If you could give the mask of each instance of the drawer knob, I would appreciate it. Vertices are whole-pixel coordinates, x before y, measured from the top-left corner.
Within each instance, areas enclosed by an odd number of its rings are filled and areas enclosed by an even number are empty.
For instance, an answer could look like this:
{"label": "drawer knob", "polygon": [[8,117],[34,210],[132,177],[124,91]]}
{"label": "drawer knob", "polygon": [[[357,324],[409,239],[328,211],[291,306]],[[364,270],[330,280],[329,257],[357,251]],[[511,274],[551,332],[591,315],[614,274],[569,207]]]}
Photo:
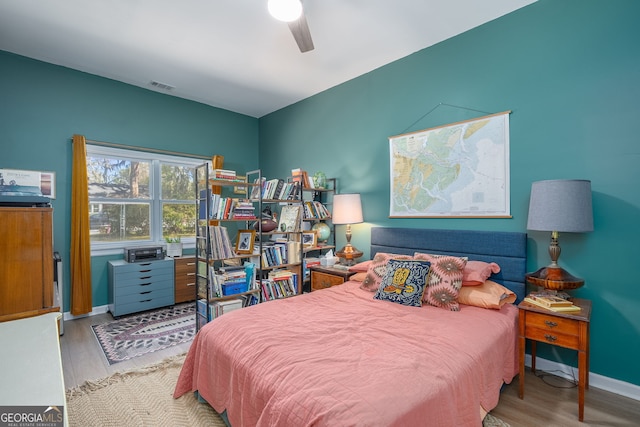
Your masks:
{"label": "drawer knob", "polygon": [[547,326],[551,328],[556,327],[559,325],[557,324],[559,323],[548,320],[544,320],[546,321],[544,322]]}
{"label": "drawer knob", "polygon": [[544,336],[547,341],[551,342],[555,342],[557,339],[557,337],[552,335],[546,334]]}

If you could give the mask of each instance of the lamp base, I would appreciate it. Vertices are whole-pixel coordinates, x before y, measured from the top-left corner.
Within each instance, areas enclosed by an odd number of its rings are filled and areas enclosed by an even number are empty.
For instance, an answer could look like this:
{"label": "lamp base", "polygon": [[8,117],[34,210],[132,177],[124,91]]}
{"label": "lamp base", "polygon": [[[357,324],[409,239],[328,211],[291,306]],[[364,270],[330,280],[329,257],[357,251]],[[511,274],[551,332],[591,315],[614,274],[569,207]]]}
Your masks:
{"label": "lamp base", "polygon": [[340,250],[335,253],[337,257],[341,258],[341,263],[350,266],[355,264],[355,260],[363,256],[363,252],[359,250],[350,244],[348,244]]}
{"label": "lamp base", "polygon": [[584,280],[576,277],[572,275],[562,268],[555,266],[549,266],[538,269],[536,272],[526,274],[525,276],[527,283],[550,290],[555,290],[559,291],[576,289],[584,285]]}

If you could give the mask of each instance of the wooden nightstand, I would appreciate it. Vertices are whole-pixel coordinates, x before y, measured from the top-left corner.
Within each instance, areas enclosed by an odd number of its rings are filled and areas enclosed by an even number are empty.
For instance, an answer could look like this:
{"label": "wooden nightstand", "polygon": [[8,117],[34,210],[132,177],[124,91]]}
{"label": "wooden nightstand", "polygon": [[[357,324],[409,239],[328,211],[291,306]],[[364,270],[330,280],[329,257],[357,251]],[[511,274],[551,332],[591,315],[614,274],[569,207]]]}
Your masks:
{"label": "wooden nightstand", "polygon": [[349,280],[350,277],[356,273],[348,270],[333,267],[319,266],[314,266],[310,267],[311,285],[311,291],[327,288],[341,284]]}
{"label": "wooden nightstand", "polygon": [[531,354],[532,358],[531,369],[535,374],[536,354],[536,341],[542,342],[571,349],[578,351],[578,390],[579,420],[583,422],[584,414],[584,404],[585,390],[588,386],[589,364],[589,352],[591,301],[583,299],[573,298],[572,302],[581,308],[581,311],[570,313],[554,312],[522,301],[518,306],[519,310],[519,340],[520,348],[519,361],[520,365],[519,376],[519,396],[522,400],[524,393],[525,351],[526,338],[531,340]]}

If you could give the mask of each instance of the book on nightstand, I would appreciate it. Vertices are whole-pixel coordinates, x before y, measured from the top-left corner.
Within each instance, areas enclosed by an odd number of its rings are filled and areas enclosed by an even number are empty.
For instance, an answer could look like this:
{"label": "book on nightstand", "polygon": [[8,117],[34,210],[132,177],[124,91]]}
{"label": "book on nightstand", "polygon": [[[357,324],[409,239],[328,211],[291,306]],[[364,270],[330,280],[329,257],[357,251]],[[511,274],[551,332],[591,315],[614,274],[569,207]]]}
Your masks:
{"label": "book on nightstand", "polygon": [[558,307],[571,306],[573,305],[571,301],[567,299],[554,294],[531,292],[528,297],[535,300],[539,302],[547,307]]}
{"label": "book on nightstand", "polygon": [[[550,302],[543,302],[539,299],[542,298],[534,295],[530,295],[526,297],[525,296],[524,301],[542,308],[556,312],[577,312],[581,310],[581,308],[575,305],[570,301],[564,300],[568,304],[560,303],[564,305],[546,305]],[[551,301],[552,304],[555,301]]]}

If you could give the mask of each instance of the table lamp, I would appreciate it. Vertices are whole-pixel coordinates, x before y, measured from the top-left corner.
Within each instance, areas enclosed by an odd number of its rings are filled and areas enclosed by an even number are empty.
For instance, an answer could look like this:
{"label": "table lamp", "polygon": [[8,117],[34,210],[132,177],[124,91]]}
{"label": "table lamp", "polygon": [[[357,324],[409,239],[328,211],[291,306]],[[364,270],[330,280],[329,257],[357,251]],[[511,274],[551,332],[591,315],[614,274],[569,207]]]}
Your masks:
{"label": "table lamp", "polygon": [[579,288],[584,284],[584,280],[573,276],[559,266],[557,262],[561,252],[558,240],[559,232],[588,232],[593,231],[593,220],[591,186],[591,182],[587,180],[545,180],[532,183],[527,229],[537,231],[551,231],[551,240],[548,252],[551,258],[551,264],[532,273],[526,273],[527,282],[554,292]]}
{"label": "table lamp", "polygon": [[351,265],[355,264],[355,259],[362,257],[363,253],[349,243],[352,235],[351,230],[351,224],[362,223],[363,217],[360,194],[336,194],[333,199],[333,208],[332,221],[334,225],[347,225],[346,232],[346,237],[347,243],[340,251],[336,252],[336,256],[341,258],[342,264]]}

